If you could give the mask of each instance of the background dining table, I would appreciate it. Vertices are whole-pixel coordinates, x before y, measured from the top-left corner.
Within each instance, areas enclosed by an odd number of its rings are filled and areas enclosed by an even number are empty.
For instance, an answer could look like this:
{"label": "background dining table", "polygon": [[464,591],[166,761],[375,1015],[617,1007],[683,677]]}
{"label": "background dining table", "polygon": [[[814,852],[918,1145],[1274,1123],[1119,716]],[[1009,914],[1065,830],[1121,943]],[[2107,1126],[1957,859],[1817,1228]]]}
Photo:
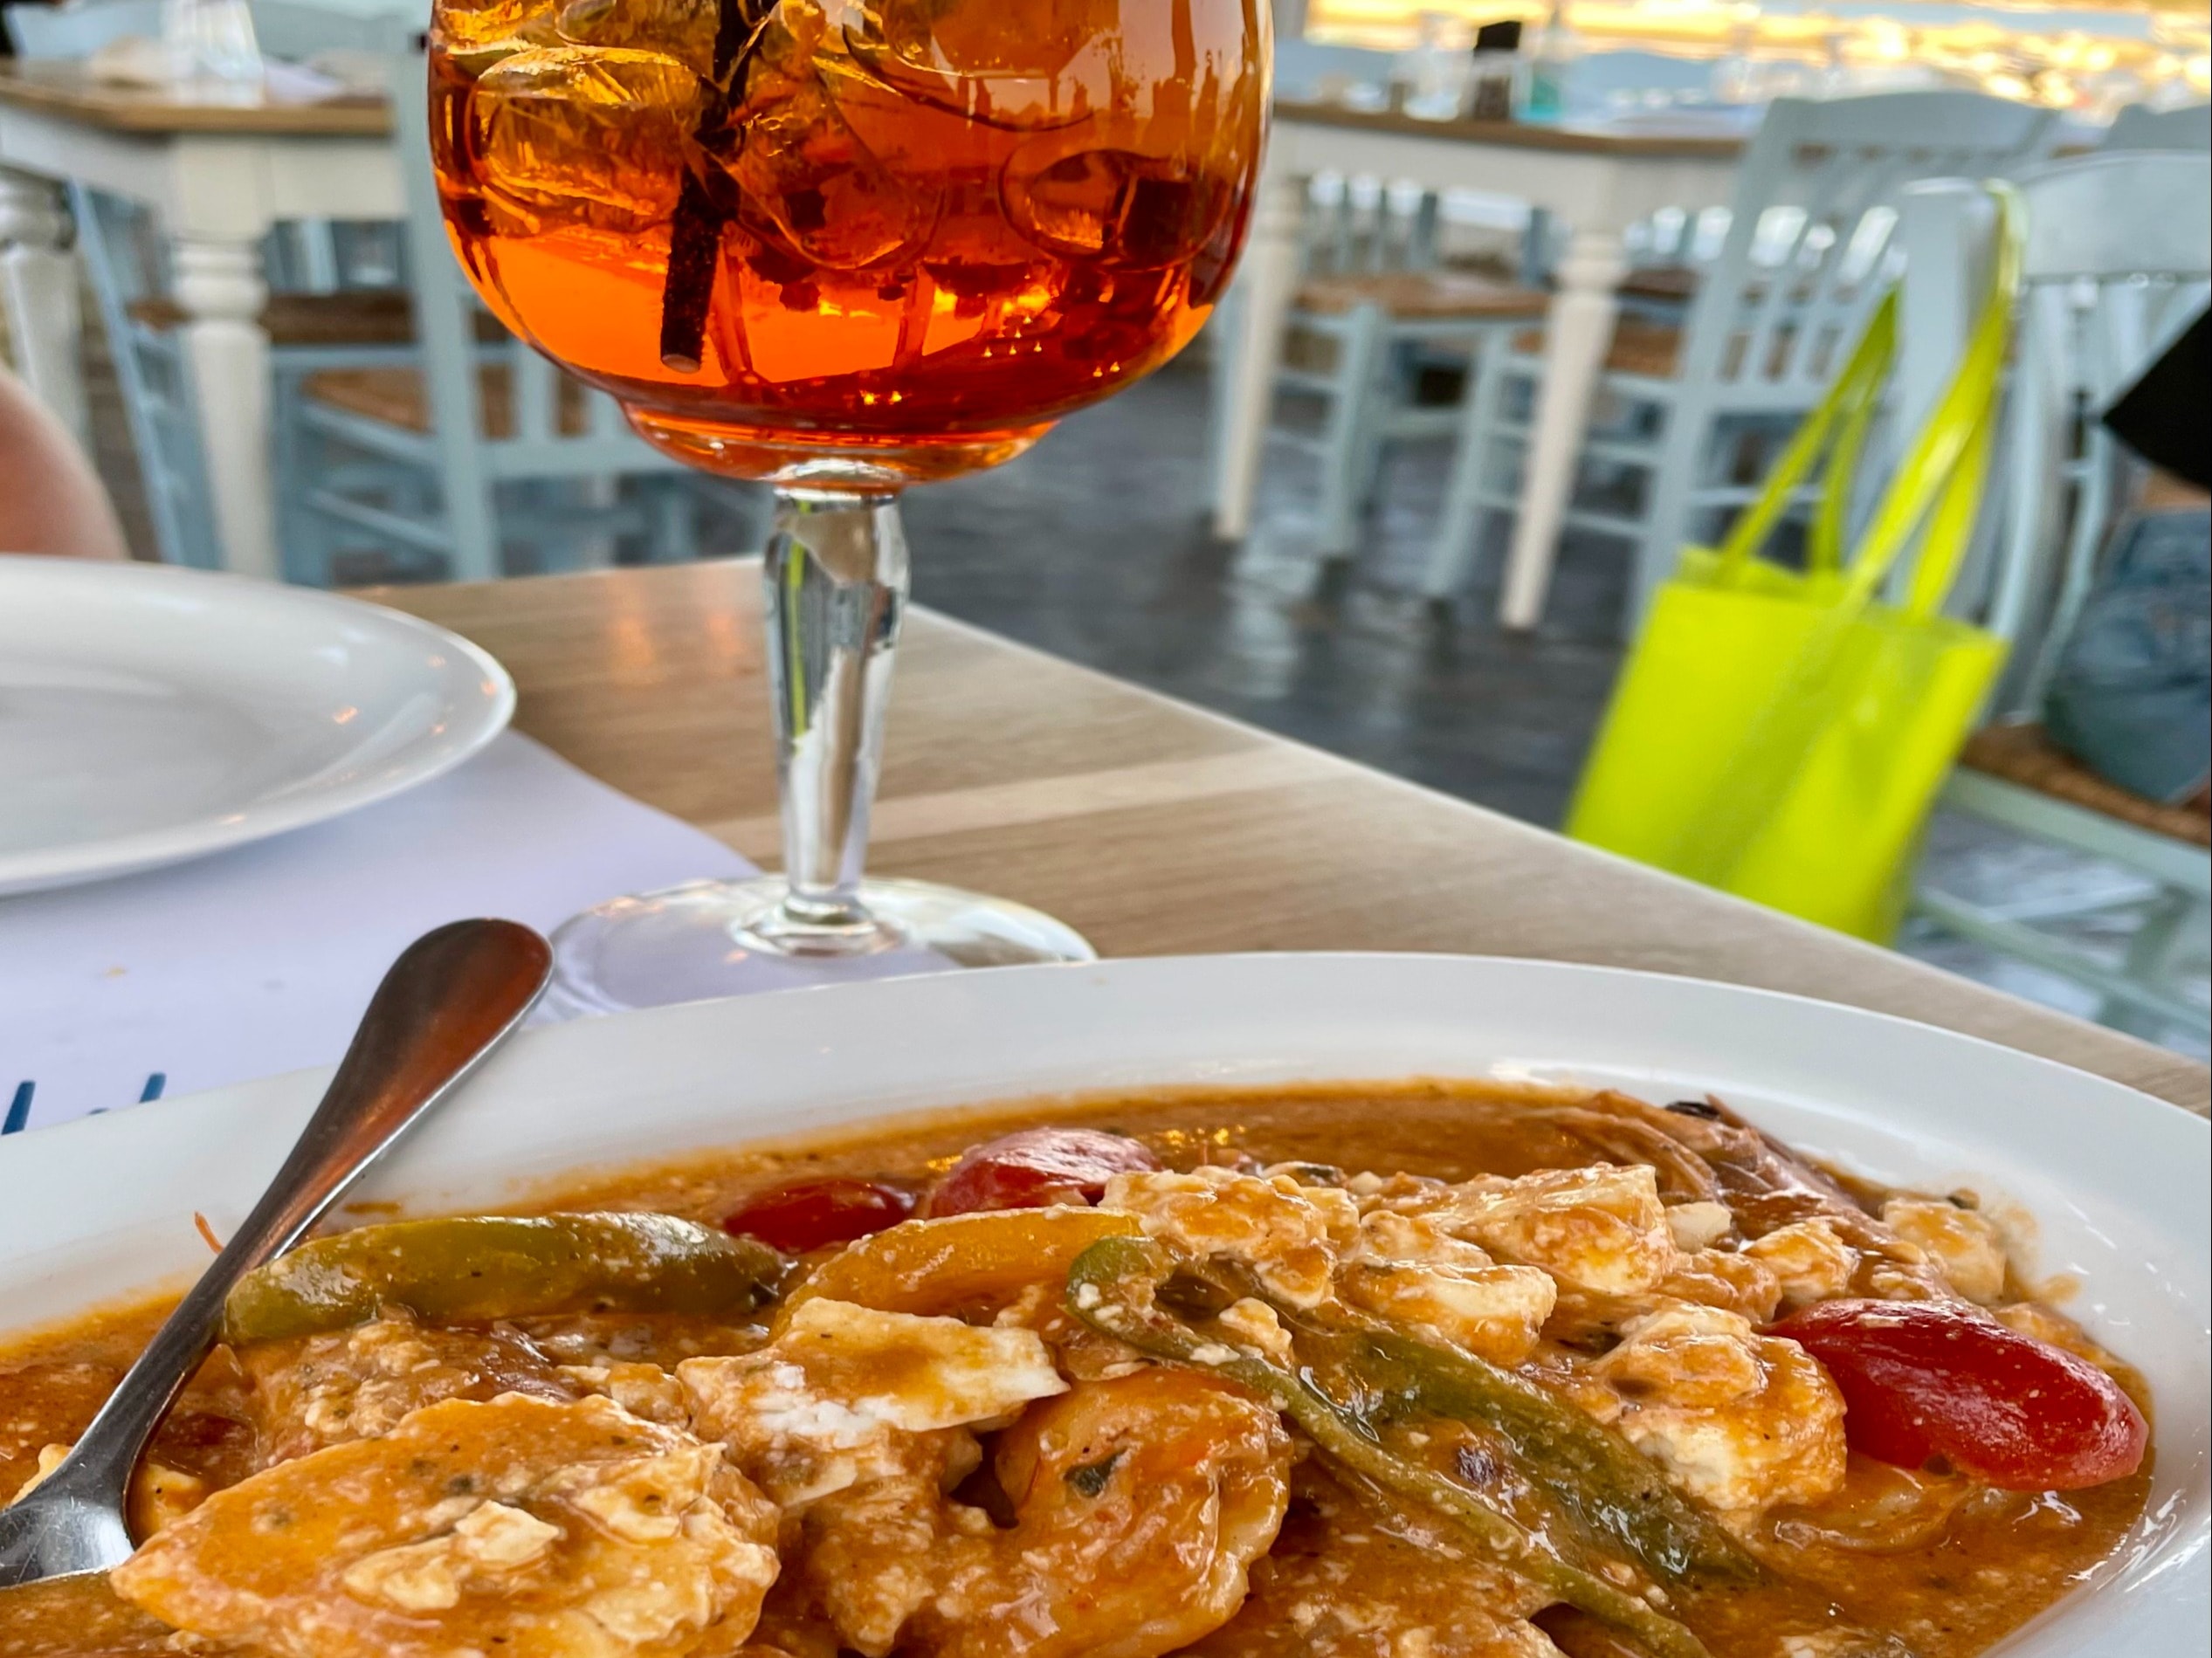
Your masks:
{"label": "background dining table", "polygon": [[1430,192],[1476,188],[1524,201],[1568,227],[1546,316],[1545,359],[1501,588],[1499,616],[1505,627],[1525,630],[1537,623],[1574,480],[1575,461],[1619,306],[1617,290],[1630,270],[1624,237],[1631,224],[1666,208],[1694,214],[1727,203],[1749,129],[1741,110],[1566,126],[1496,120],[1444,120],[1278,98],[1274,105],[1264,173],[1237,279],[1237,345],[1215,473],[1214,528],[1221,540],[1239,540],[1250,531],[1273,387],[1294,297],[1313,176],[1324,171],[1413,183]]}
{"label": "background dining table", "polygon": [[61,188],[71,181],[146,204],[153,210],[166,243],[189,359],[216,534],[228,569],[273,578],[279,571],[269,437],[270,341],[260,317],[268,299],[261,244],[277,224],[300,219],[396,220],[404,216],[403,178],[388,106],[380,99],[217,105],[180,100],[162,90],[102,84],[76,61],[0,62],[0,293],[25,382],[82,435],[86,409],[79,368],[81,321],[72,221]]}
{"label": "background dining table", "polygon": [[[2202,1114],[2212,1105],[2212,1072],[2192,1060],[1981,987],[1894,953],[1587,849],[1537,829],[1195,708],[917,608],[910,612],[874,828],[872,868],[988,890],[1037,905],[1077,926],[1107,956],[1254,951],[1437,951],[1549,959],[1699,976],[1838,1001],[1947,1027],[2098,1073]],[[500,657],[519,684],[518,727],[609,784],[701,828],[752,858],[774,863],[779,843],[755,561],[739,561],[377,591],[364,595],[458,630]]]}
{"label": "background dining table", "polygon": [[[401,217],[403,182],[388,105],[378,100],[211,106],[95,80],[80,62],[0,63],[0,294],[32,389],[82,430],[77,288],[62,185],[72,181],[151,206],[167,239],[190,357],[217,536],[226,568],[269,576],[279,569],[269,457],[268,351],[259,244],[275,224],[291,219],[368,220]],[[1239,279],[1238,343],[1215,478],[1216,533],[1238,540],[1249,530],[1271,391],[1294,287],[1310,178],[1329,169],[1416,182],[1426,189],[1485,189],[1525,200],[1570,227],[1547,319],[1547,362],[1500,609],[1508,627],[1533,624],[1571,487],[1575,456],[1628,267],[1621,238],[1629,224],[1665,206],[1693,211],[1726,203],[1744,141],[1740,121],[1651,130],[1618,122],[1581,130],[1508,121],[1443,120],[1281,99],[1275,105],[1267,169]]]}

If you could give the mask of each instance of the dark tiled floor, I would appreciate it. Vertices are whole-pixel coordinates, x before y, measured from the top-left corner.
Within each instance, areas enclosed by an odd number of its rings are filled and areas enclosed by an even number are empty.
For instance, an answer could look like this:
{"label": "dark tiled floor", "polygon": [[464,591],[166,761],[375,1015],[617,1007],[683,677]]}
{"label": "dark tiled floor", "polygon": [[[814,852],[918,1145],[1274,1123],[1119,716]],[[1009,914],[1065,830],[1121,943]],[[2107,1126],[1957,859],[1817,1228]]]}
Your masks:
{"label": "dark tiled floor", "polygon": [[[1542,825],[1559,823],[1621,657],[1616,633],[1625,585],[1625,549],[1602,540],[1570,540],[1562,551],[1544,625],[1529,637],[1501,634],[1493,622],[1502,526],[1496,525],[1471,588],[1443,612],[1419,598],[1417,580],[1446,471],[1441,445],[1410,446],[1391,458],[1361,556],[1317,579],[1309,553],[1315,492],[1309,458],[1288,442],[1271,441],[1258,525],[1242,550],[1216,544],[1208,531],[1207,384],[1196,366],[1176,365],[1063,425],[1029,455],[996,471],[911,493],[905,504],[920,600],[1037,646]],[[1947,890],[2043,900],[2125,887],[2126,873],[1955,818],[1937,822],[1928,853]],[[2096,999],[2062,980],[1930,932],[1908,931],[1902,947],[1954,971],[2093,1018]],[[93,375],[100,457],[141,545],[147,537],[127,437],[108,375]],[[2107,918],[2059,927],[2078,941],[2116,956],[2125,943]],[[2140,1033],[2201,1056],[2208,1046],[2201,1022]],[[749,532],[719,513],[712,546],[741,546]],[[2207,977],[2201,944],[2191,972],[2201,1000]]]}
{"label": "dark tiled floor", "polygon": [[[1532,637],[1502,634],[1493,623],[1499,547],[1488,545],[1471,588],[1442,615],[1417,597],[1418,577],[1446,466],[1439,446],[1410,447],[1390,464],[1367,543],[1357,561],[1314,581],[1308,527],[1315,505],[1310,464],[1292,444],[1271,443],[1257,530],[1242,552],[1214,543],[1207,526],[1206,384],[1201,373],[1177,366],[1065,423],[1030,454],[1002,470],[908,496],[917,596],[933,606],[1057,653],[1547,827],[1559,823],[1621,658],[1615,635],[1625,587],[1626,549],[1595,537],[1564,547],[1545,623]],[[1940,815],[1928,841],[1929,867],[1946,889],[1987,902],[2013,899],[2057,905],[2073,897],[2126,898],[2142,885],[2126,872],[1956,816]],[[2099,999],[2063,979],[1914,925],[1900,947],[1953,971],[2092,1019]],[[2133,918],[2107,912],[2050,929],[2118,962]],[[2202,1056],[2208,1046],[2202,1022],[2178,1026],[2153,1021],[2137,1033]],[[2202,1000],[2208,975],[2201,948],[2185,972]]]}
{"label": "dark tiled floor", "polygon": [[906,505],[920,600],[1036,645],[1534,822],[1557,822],[1619,662],[1611,634],[1625,569],[1620,551],[1600,541],[1568,549],[1547,623],[1533,639],[1503,636],[1490,620],[1495,592],[1485,584],[1442,615],[1418,597],[1416,579],[1445,470],[1439,446],[1411,447],[1389,464],[1368,544],[1354,564],[1314,581],[1306,526],[1314,507],[1310,464],[1290,444],[1271,444],[1260,522],[1243,551],[1215,543],[1207,526],[1206,383],[1200,372],[1175,367],[1065,423],[1028,456],[996,472],[912,493]]}

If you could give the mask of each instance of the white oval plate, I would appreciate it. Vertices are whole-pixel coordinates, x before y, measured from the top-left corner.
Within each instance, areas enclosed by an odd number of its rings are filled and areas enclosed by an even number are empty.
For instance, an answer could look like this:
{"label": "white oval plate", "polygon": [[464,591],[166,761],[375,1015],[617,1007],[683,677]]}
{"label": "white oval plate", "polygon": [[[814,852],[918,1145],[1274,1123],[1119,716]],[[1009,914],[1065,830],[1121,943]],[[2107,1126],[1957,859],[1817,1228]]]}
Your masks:
{"label": "white oval plate", "polygon": [[0,557],[0,896],[100,879],[203,855],[346,812],[430,780],[476,752],[508,722],[515,697],[508,676],[490,656],[459,637],[398,613],[333,595],[172,567],[61,559]]}
{"label": "white oval plate", "polygon": [[[1161,1085],[1438,1076],[1569,1082],[1617,1087],[1657,1102],[1711,1090],[1801,1148],[1884,1181],[1942,1190],[1963,1184],[2029,1211],[2040,1231],[2036,1270],[2078,1279],[2071,1311],[2147,1374],[2156,1398],[2157,1487],[2141,1534],[2098,1579],[2001,1649],[2016,1658],[2098,1652],[2178,1658],[2208,1649],[2208,1124],[2118,1084],[1949,1032],[1832,1005],[1704,982],[1567,965],[1465,958],[1318,955],[1166,959],[957,973],[684,1006],[526,1032],[362,1187],[428,1210],[486,1202],[552,1176],[930,1107]],[[325,1073],[300,1073],[0,1140],[0,1324],[21,1326],[191,1270],[206,1257],[192,1211],[226,1231],[242,1217],[317,1096]]]}

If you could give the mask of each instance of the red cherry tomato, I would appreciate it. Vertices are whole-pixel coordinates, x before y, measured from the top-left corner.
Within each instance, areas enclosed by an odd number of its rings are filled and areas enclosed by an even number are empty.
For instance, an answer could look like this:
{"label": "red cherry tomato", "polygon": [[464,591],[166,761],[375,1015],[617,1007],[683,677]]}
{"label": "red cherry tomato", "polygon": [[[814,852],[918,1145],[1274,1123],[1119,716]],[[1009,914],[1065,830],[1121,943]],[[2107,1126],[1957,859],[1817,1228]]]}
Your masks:
{"label": "red cherry tomato", "polygon": [[2002,1489],[2036,1491],[2084,1488],[2131,1475],[2140,1466],[2149,1435],[2146,1421],[2126,1393],[2104,1372],[2080,1358],[2015,1331],[1976,1308],[1944,1303],[1841,1300],[1816,1304],[1770,1327],[1768,1333],[1798,1342],[1828,1369],[1844,1395],[1846,1439],[1853,1448],[1880,1461],[1915,1468],[1939,1455],[1968,1475]]}
{"label": "red cherry tomato", "polygon": [[1098,1201],[1108,1180],[1115,1173],[1158,1170],[1162,1166],[1148,1149],[1135,1140],[1093,1130],[1042,1128],[1018,1132],[968,1150],[931,1196],[928,1212],[934,1218],[976,1211],[1048,1207],[1055,1204]]}
{"label": "red cherry tomato", "polygon": [[828,1178],[780,1187],[750,1197],[722,1220],[726,1232],[754,1237],[785,1255],[797,1255],[832,1245],[841,1245],[880,1232],[912,1216],[917,1200],[913,1194],[892,1186],[851,1178]]}

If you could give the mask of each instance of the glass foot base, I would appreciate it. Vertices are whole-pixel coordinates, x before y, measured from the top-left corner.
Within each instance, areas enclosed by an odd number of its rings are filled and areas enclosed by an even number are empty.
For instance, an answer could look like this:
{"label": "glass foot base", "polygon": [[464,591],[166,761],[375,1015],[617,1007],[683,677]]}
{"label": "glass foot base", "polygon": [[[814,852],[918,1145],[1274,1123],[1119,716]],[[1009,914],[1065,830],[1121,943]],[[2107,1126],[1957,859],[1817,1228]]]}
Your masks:
{"label": "glass foot base", "polygon": [[865,881],[859,894],[866,916],[836,925],[796,921],[783,911],[788,889],[781,875],[741,881],[699,882],[607,902],[575,916],[555,932],[555,973],[543,1005],[553,1017],[611,1012],[748,993],[892,977],[952,967],[981,967],[1095,960],[1097,954],[1079,934],[1050,917],[1021,905],[926,882],[890,879]]}

